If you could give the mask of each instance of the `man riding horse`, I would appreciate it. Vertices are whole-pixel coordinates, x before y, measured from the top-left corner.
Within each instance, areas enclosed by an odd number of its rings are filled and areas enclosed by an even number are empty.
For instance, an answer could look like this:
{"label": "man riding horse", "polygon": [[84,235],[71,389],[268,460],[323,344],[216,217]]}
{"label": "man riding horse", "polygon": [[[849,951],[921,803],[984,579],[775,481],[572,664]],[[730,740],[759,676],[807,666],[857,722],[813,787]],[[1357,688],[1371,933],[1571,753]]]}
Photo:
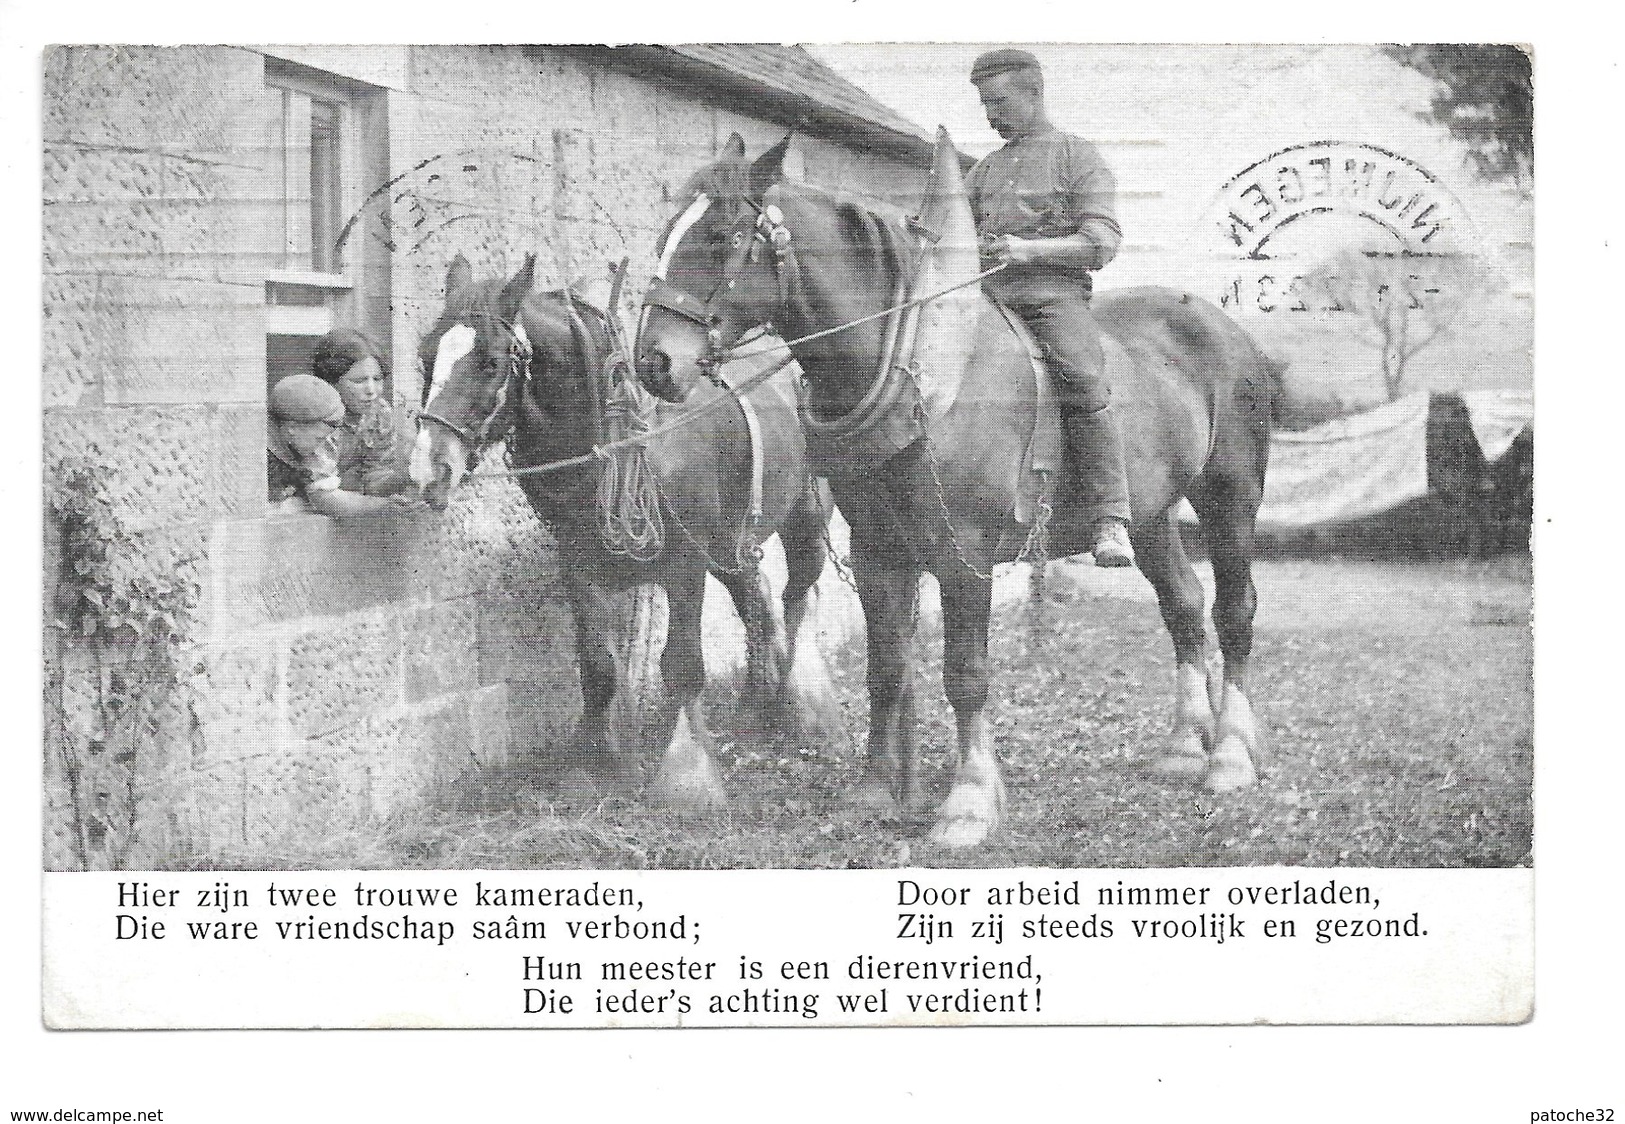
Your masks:
{"label": "man riding horse", "polygon": [[1057,391],[1067,447],[1085,508],[1091,513],[1093,553],[1097,566],[1122,567],[1135,563],[1127,529],[1130,513],[1123,441],[1111,406],[1099,329],[1090,311],[1091,273],[1106,266],[1116,254],[1122,234],[1115,217],[1115,178],[1092,143],[1054,128],[1045,114],[1042,71],[1037,59],[1025,50],[1003,49],[982,54],[974,63],[969,80],[977,86],[989,123],[1007,143],[978,162],[967,177],[967,190],[984,257],[1008,267],[985,283],[988,290],[1027,322],[1041,344]]}

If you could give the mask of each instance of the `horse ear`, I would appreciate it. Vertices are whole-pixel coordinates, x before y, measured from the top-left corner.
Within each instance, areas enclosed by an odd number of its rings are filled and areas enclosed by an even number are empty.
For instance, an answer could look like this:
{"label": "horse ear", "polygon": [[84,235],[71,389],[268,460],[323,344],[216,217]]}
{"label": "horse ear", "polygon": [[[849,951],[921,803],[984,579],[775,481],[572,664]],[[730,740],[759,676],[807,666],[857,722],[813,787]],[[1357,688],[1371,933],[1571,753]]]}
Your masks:
{"label": "horse ear", "polygon": [[743,161],[745,154],[745,144],[741,135],[735,130],[725,143],[720,156],[723,161],[739,162]]}
{"label": "horse ear", "polygon": [[535,254],[531,253],[526,255],[523,265],[511,280],[504,287],[497,301],[498,314],[504,319],[511,322],[517,319],[521,306],[533,287],[535,276]]}
{"label": "horse ear", "polygon": [[470,262],[459,252],[448,268],[445,283],[445,295],[447,303],[451,303],[454,297],[472,283],[472,273]]}
{"label": "horse ear", "polygon": [[770,187],[783,179],[785,172],[784,166],[792,135],[788,133],[782,140],[757,158],[750,168],[749,186],[751,197],[758,198]]}

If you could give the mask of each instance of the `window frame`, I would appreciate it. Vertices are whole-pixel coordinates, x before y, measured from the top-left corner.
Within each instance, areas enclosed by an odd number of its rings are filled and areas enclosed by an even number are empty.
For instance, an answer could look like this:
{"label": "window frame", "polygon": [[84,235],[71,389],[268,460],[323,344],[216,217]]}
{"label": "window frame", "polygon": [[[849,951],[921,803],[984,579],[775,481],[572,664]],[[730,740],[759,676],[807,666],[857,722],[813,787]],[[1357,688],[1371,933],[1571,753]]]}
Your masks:
{"label": "window frame", "polygon": [[280,208],[280,223],[276,234],[278,266],[264,270],[266,335],[318,337],[338,325],[362,320],[362,294],[368,289],[365,256],[352,238],[341,248],[334,268],[318,268],[315,223],[316,208],[311,164],[315,154],[313,104],[333,106],[338,132],[332,221],[334,236],[363,205],[364,117],[362,101],[383,94],[341,76],[269,56],[265,59],[264,80],[268,97],[280,96],[273,141],[281,143],[280,182],[273,185]]}

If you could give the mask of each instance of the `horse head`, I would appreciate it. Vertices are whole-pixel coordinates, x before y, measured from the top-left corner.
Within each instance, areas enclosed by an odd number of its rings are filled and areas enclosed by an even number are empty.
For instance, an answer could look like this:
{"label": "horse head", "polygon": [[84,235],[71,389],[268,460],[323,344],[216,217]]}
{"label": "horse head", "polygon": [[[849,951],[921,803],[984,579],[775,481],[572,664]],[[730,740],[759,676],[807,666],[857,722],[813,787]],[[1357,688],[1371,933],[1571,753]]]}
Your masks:
{"label": "horse head", "polygon": [[[901,212],[886,218],[884,206],[785,178],[789,136],[749,163],[738,134],[733,135],[718,161],[691,177],[679,197],[683,206],[661,235],[657,272],[646,293],[637,338],[636,359],[639,378],[653,394],[678,402],[752,329],[768,327],[787,340],[858,320],[860,324],[793,349],[805,371],[811,362],[837,374],[836,383],[868,377],[849,360],[879,354],[883,325],[864,318],[886,308],[907,265]],[[814,402],[826,393],[842,398],[851,388],[814,385]]]}
{"label": "horse head", "polygon": [[512,425],[511,403],[517,399],[533,353],[519,314],[534,282],[535,256],[529,254],[516,274],[504,283],[474,284],[469,263],[459,254],[447,271],[444,310],[420,345],[419,360],[426,374],[418,434],[409,465],[410,478],[434,509],[444,510],[451,492],[469,472],[477,456],[505,436]]}
{"label": "horse head", "polygon": [[639,380],[656,395],[671,401],[684,401],[713,359],[752,329],[772,323],[781,313],[784,294],[780,284],[787,234],[774,244],[774,229],[783,230],[782,212],[771,210],[776,186],[781,183],[790,136],[748,164],[741,136],[732,134],[718,161],[692,176],[679,194],[683,206],[662,232],[656,273],[645,296],[637,339],[636,358]]}

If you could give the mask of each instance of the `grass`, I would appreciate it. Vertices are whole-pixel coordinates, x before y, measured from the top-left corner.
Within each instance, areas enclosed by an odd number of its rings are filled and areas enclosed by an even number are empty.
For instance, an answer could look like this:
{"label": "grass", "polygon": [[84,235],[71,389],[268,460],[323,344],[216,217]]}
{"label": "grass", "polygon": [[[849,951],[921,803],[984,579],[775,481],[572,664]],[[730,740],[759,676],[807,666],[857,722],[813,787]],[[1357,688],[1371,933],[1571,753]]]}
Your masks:
{"label": "grass", "polygon": [[[711,691],[711,722],[731,807],[708,821],[681,821],[634,802],[567,803],[554,799],[538,779],[550,770],[519,764],[467,774],[433,804],[391,824],[376,843],[352,852],[345,865],[452,868],[795,868],[925,866],[1143,867],[1289,864],[1315,866],[1436,867],[1511,866],[1531,861],[1532,663],[1527,558],[1485,563],[1270,562],[1258,567],[1261,603],[1253,665],[1253,697],[1271,752],[1263,784],[1247,792],[1216,796],[1149,777],[1142,768],[1167,735],[1171,692],[1171,647],[1143,582],[1108,580],[1087,568],[1052,583],[1044,605],[1017,605],[1000,616],[991,640],[995,693],[989,711],[1009,784],[1009,821],[1000,838],[969,853],[942,852],[924,840],[929,821],[885,822],[848,811],[839,800],[857,776],[866,717],[861,651],[848,651],[833,670],[848,729],[844,744],[808,753],[774,736],[726,686]],[[922,637],[921,740],[934,799],[948,787],[953,716],[941,699],[937,637]]]}

